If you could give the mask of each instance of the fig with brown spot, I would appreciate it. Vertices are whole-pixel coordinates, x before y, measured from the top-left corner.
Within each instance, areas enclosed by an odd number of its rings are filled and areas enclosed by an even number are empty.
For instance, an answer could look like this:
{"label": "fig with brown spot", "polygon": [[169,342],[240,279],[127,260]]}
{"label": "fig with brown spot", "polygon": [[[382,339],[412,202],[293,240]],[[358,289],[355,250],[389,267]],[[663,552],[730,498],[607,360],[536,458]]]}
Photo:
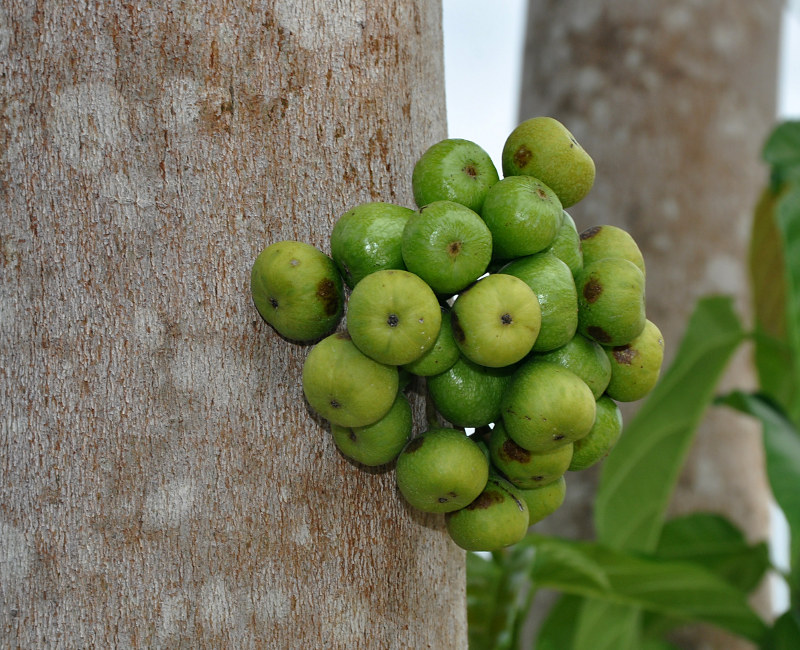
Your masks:
{"label": "fig with brown spot", "polygon": [[344,299],[342,279],[333,260],[317,248],[302,242],[286,240],[269,244],[257,257],[251,269],[251,294],[255,305],[261,317],[280,334],[290,340],[301,342],[308,342],[320,339],[335,329],[343,313]]}
{"label": "fig with brown spot", "polygon": [[499,476],[492,476],[479,496],[465,508],[446,514],[445,519],[448,532],[455,543],[460,547],[469,551],[496,551],[519,542],[526,534],[529,523],[529,513],[527,504],[515,486]]}
{"label": "fig with brown spot", "polygon": [[462,508],[474,500],[485,487],[489,474],[489,462],[480,447],[461,430],[449,428],[432,428],[410,441],[398,457],[395,472],[398,489],[410,505],[424,512],[445,513]]}

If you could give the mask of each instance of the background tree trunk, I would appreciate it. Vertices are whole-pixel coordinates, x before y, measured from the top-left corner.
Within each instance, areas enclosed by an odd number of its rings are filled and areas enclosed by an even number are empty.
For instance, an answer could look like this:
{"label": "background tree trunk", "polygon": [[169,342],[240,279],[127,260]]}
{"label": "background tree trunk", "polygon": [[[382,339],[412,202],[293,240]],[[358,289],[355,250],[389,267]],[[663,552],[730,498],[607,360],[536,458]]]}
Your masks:
{"label": "background tree trunk", "polygon": [[446,648],[466,646],[464,554],[448,540],[440,519],[412,515],[397,497],[392,472],[365,473],[340,457],[326,431],[304,406],[299,373],[309,347],[289,344],[261,321],[249,297],[249,270],[259,250],[277,239],[300,239],[328,251],[328,235],[338,215],[366,199],[413,205],[409,186],[413,161],[427,146],[446,135],[440,5],[432,0],[215,2],[75,2],[4,0],[0,4],[0,368],[0,644],[4,647]]}
{"label": "background tree trunk", "polygon": [[[700,296],[719,292],[737,296],[742,312],[747,313],[746,249],[754,204],[767,176],[758,154],[775,121],[777,64],[781,3],[663,1],[646,3],[623,0],[587,3],[576,0],[536,0],[529,5],[520,120],[539,114],[555,116],[567,125],[595,159],[599,175],[590,196],[570,210],[580,230],[596,224],[614,224],[629,230],[642,248],[647,266],[647,316],[661,328],[666,340],[666,365],[672,360],[692,308]],[[722,409],[712,409],[702,426],[677,492],[672,511],[712,510],[726,514],[756,540],[768,535],[768,493],[763,467],[759,429],[753,423]],[[566,506],[536,527],[540,530],[571,537],[592,536],[591,507],[598,472],[569,475]],[[725,379],[728,386],[751,387],[753,380],[748,357],[739,355]],[[715,633],[703,632],[685,647],[732,648],[747,647]],[[768,613],[768,601],[762,597],[759,607]],[[629,419],[635,405],[623,411]]]}

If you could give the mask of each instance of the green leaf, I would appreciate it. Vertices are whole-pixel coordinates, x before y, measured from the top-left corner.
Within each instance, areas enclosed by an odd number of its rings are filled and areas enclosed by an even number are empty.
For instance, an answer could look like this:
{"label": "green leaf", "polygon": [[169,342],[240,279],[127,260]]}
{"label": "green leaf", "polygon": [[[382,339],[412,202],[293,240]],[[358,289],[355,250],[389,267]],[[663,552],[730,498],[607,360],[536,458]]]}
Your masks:
{"label": "green leaf", "polygon": [[600,642],[600,629],[605,625],[613,625],[616,631],[617,648],[623,648],[639,626],[639,610],[651,611],[683,622],[700,621],[721,627],[751,640],[760,641],[766,633],[765,625],[748,605],[746,594],[701,565],[618,551],[595,543],[569,541],[556,538],[529,535],[523,543],[534,544],[536,551],[531,575],[536,588],[554,588],[569,594],[593,598],[618,607],[594,605],[584,608],[575,637],[574,648],[590,647],[581,644],[593,637],[597,648],[605,647]]}
{"label": "green leaf", "polygon": [[795,612],[786,612],[776,620],[771,631],[769,640],[762,646],[763,650],[797,650],[800,646],[800,616]]}
{"label": "green leaf", "polygon": [[763,395],[752,394],[736,391],[725,396],[720,402],[757,418],[762,422],[767,475],[775,500],[785,515],[790,531],[790,556],[792,569],[796,573],[800,567],[800,489],[800,433],[776,404]]}
{"label": "green leaf", "polygon": [[605,600],[585,599],[581,608],[579,624],[576,630],[573,650],[641,650],[642,641],[640,619],[641,613],[638,609]]}
{"label": "green leaf", "polygon": [[583,602],[583,597],[568,595],[562,595],[551,609],[539,630],[536,641],[535,650],[572,650],[574,645],[574,638],[578,619]]}
{"label": "green leaf", "polygon": [[599,540],[612,547],[651,552],[656,547],[667,507],[678,476],[700,420],[712,398],[718,381],[732,354],[745,337],[729,296],[703,298],[697,303],[674,361],[626,428],[614,451],[604,462],[595,505],[595,522]]}
{"label": "green leaf", "polygon": [[770,566],[768,545],[764,542],[750,545],[741,531],[726,518],[716,514],[695,513],[675,518],[665,523],[656,552],[657,556],[663,559],[689,561],[706,567],[728,582],[744,592],[749,593],[757,586]]}
{"label": "green leaf", "polygon": [[776,214],[776,206],[782,193],[775,193],[769,188],[764,190],[755,208],[751,233],[748,260],[754,318],[754,361],[762,390],[771,395],[788,410],[793,404],[793,398],[797,393],[797,378],[794,372],[793,352],[787,333],[787,278],[784,254],[783,236],[778,226]]}
{"label": "green leaf", "polygon": [[512,550],[492,554],[489,558],[477,553],[467,553],[467,607],[469,646],[471,650],[505,650],[516,647],[517,636],[528,610],[529,575],[534,555],[533,548],[521,546]]}
{"label": "green leaf", "polygon": [[780,401],[788,406],[787,412],[795,423],[800,424],[800,400],[798,400],[797,387],[800,383],[800,184],[794,184],[779,199],[776,208],[776,217],[783,244],[783,258],[785,262],[786,338],[791,354],[787,360],[787,367],[793,375],[792,385],[796,392],[787,399]]}
{"label": "green leaf", "polygon": [[762,157],[772,168],[773,173],[782,178],[790,176],[800,168],[800,121],[786,121],[777,126],[768,137],[762,151]]}

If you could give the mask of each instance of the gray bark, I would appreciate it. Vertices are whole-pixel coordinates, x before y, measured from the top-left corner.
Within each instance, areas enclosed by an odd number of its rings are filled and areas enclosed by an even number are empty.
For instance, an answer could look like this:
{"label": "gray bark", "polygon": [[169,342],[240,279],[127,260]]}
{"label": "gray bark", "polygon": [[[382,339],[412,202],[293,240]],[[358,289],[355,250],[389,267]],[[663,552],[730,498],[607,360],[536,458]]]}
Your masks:
{"label": "gray bark", "polygon": [[464,554],[448,540],[440,519],[414,516],[401,504],[391,472],[367,473],[346,462],[303,402],[299,373],[309,347],[288,344],[260,319],[249,297],[249,271],[258,252],[273,240],[300,239],[324,249],[336,217],[365,199],[413,205],[409,185],[414,159],[445,132],[440,5],[432,0],[215,2],[77,2],[2,0],[0,7],[0,513],[0,645],[6,647],[445,648],[466,646]]}
{"label": "gray bark", "polygon": [[[752,213],[767,172],[759,158],[761,147],[775,120],[777,61],[781,4],[777,0],[763,3],[690,1],[640,3],[627,0],[596,2],[544,0],[530,3],[520,119],[547,114],[562,120],[594,158],[597,166],[597,183],[586,199],[569,210],[580,229],[599,224],[613,224],[628,229],[642,248],[647,266],[647,316],[661,328],[666,340],[665,366],[671,362],[694,304],[699,297],[713,293],[734,295],[743,313],[747,312],[746,252]],[[768,536],[768,497],[758,427],[743,418],[715,409],[705,419],[677,490],[672,512],[712,510],[724,513],[744,529],[751,540],[761,540]],[[567,505],[536,529],[574,537],[591,536],[591,502],[598,472],[568,476]],[[751,387],[754,380],[747,355],[738,356],[726,376],[725,386]],[[746,647],[712,633],[695,634],[687,647],[722,648]],[[757,605],[768,614],[768,601],[762,593]],[[631,417],[636,406],[624,408],[625,418]]]}

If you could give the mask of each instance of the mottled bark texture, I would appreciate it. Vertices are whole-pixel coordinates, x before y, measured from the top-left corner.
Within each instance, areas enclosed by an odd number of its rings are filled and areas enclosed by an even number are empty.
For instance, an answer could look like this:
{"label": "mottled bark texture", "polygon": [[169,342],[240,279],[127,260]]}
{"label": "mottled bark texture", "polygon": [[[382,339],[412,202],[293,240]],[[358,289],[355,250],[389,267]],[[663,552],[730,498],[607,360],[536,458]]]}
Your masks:
{"label": "mottled bark texture", "polygon": [[[781,4],[776,0],[761,3],[683,0],[642,3],[631,0],[584,1],[580,0],[539,0],[530,2],[520,119],[542,114],[561,119],[591,154],[597,165],[597,182],[587,198],[570,210],[580,229],[599,224],[614,224],[628,229],[643,249],[647,266],[647,313],[666,335],[666,363],[671,362],[693,306],[698,297],[719,292],[736,296],[743,314],[747,312],[746,250],[752,211],[767,174],[759,159],[761,145],[775,121],[777,61]],[[716,408],[705,419],[677,491],[672,511],[714,510],[725,513],[746,530],[751,539],[764,539],[768,533],[768,500],[758,428],[751,422]],[[597,473],[569,476],[567,506],[536,528],[570,536],[591,536],[591,502]],[[748,357],[738,356],[725,379],[726,386],[750,387],[753,381]],[[703,638],[686,647],[735,648],[733,641]]]}
{"label": "mottled bark texture", "polygon": [[3,0],[0,4],[0,549],[0,646],[15,648],[392,648],[446,648],[466,646],[464,554],[448,540],[440,519],[412,515],[397,497],[392,472],[365,473],[339,456],[325,427],[304,405],[299,374],[309,346],[291,345],[260,320],[249,296],[249,271],[258,252],[273,240],[300,239],[328,251],[328,236],[337,216],[365,199],[411,204],[410,179],[414,159],[445,132],[441,8],[434,0],[346,1],[297,0],[194,2],[87,2]]}

